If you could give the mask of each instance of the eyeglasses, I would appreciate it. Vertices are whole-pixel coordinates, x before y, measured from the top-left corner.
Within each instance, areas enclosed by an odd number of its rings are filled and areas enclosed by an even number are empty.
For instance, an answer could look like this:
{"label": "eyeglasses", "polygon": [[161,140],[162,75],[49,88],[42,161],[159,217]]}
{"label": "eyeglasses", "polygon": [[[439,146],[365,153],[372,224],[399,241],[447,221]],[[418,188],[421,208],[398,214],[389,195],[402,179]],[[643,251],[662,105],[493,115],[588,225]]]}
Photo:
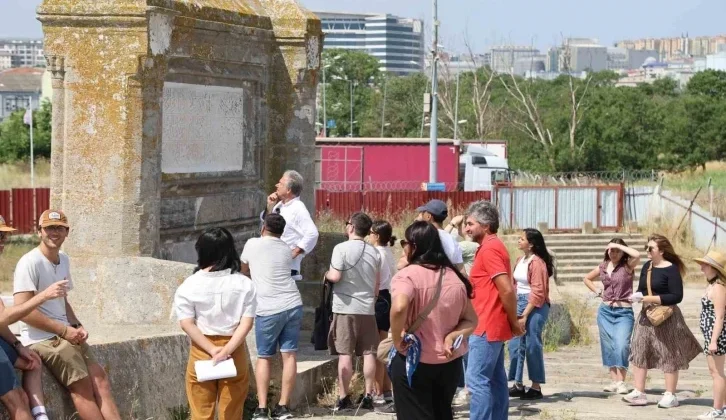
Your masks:
{"label": "eyeglasses", "polygon": [[645,249],[647,252],[651,252],[656,249],[655,247],[646,245],[645,248]]}
{"label": "eyeglasses", "polygon": [[347,227],[348,226],[352,226],[352,223],[349,221],[347,221],[345,225],[346,229]]}
{"label": "eyeglasses", "polygon": [[404,239],[401,239],[399,243],[402,248],[409,244],[409,242]]}

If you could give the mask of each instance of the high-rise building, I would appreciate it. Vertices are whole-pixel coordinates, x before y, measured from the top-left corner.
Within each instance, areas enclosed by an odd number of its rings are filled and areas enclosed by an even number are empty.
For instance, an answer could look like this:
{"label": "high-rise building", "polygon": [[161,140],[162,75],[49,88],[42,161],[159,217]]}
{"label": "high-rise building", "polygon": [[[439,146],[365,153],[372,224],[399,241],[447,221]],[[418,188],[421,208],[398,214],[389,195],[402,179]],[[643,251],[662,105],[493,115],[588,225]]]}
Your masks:
{"label": "high-rise building", "polygon": [[589,71],[597,72],[607,69],[608,56],[606,47],[599,44],[598,39],[582,38],[568,38],[563,42],[559,65],[560,71],[576,72]]}
{"label": "high-rise building", "polygon": [[345,49],[363,51],[368,53],[379,60],[381,71],[389,72],[403,75],[422,71],[424,67],[424,57],[425,51],[423,21],[415,19],[402,18],[387,14],[362,14],[323,12],[315,12],[321,20],[322,28],[325,35],[324,42],[324,49]]}
{"label": "high-rise building", "polygon": [[659,59],[667,61],[676,60],[683,58],[696,57],[704,57],[710,54],[714,54],[718,53],[720,45],[726,44],[726,35],[691,37],[686,33],[678,37],[652,38],[633,40],[626,40],[617,42],[615,46],[620,47],[639,50],[656,50],[659,54]]}
{"label": "high-rise building", "polygon": [[513,71],[514,65],[518,60],[540,55],[539,50],[529,46],[498,46],[492,48],[490,52],[491,56],[491,67],[494,72],[501,73],[508,73]]}
{"label": "high-rise building", "polygon": [[40,39],[0,39],[0,52],[5,51],[11,55],[11,67],[45,67],[46,64],[43,52],[43,41]]}
{"label": "high-rise building", "polygon": [[648,58],[658,59],[659,53],[654,50],[638,50],[629,48],[609,47],[607,50],[608,61],[607,62],[607,68],[614,71],[625,70],[632,70],[641,68]]}

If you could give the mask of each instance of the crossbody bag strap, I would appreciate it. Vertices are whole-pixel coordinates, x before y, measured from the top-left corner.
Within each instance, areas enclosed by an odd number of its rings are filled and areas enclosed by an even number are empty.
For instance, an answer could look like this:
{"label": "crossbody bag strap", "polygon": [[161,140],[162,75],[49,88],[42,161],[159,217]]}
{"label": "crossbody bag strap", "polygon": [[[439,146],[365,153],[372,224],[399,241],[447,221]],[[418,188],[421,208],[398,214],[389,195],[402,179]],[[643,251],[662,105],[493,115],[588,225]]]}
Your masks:
{"label": "crossbody bag strap", "polygon": [[648,294],[649,296],[653,296],[652,290],[651,287],[651,280],[652,266],[652,262],[651,262],[647,271],[647,284]]}
{"label": "crossbody bag strap", "polygon": [[415,333],[416,331],[421,325],[432,311],[437,304],[441,294],[443,279],[445,273],[445,269],[443,267],[440,272],[435,293],[431,300],[428,304],[419,314],[414,322],[408,330],[408,333]]}

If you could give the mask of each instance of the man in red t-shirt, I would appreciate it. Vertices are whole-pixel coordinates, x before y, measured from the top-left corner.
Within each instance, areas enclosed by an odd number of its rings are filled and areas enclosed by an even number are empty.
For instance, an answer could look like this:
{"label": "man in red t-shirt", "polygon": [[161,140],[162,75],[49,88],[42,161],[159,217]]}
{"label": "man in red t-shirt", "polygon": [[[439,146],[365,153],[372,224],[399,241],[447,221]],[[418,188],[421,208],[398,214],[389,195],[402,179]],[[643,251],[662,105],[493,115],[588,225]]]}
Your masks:
{"label": "man in red t-shirt", "polygon": [[479,319],[478,326],[469,339],[469,352],[466,376],[466,384],[471,394],[470,416],[471,420],[499,420],[508,418],[509,396],[504,360],[504,341],[524,333],[517,320],[516,289],[512,277],[509,253],[501,240],[496,235],[499,225],[499,212],[492,202],[479,201],[472,204],[468,210],[465,230],[467,234],[480,244],[470,274],[470,280],[473,286],[474,294],[472,302]]}

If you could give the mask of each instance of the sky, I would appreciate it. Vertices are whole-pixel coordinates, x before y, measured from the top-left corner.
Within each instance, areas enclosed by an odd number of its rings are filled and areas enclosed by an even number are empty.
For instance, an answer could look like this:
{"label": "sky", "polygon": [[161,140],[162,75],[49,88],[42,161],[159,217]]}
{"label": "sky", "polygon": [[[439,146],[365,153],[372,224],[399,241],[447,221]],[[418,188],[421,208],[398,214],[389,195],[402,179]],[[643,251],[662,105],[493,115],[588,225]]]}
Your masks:
{"label": "sky", "polygon": [[[612,45],[616,40],[651,37],[673,37],[688,32],[690,36],[726,34],[726,0],[439,0],[440,44],[450,51],[464,52],[466,38],[476,52],[483,52],[493,45],[507,44],[534,45],[543,50],[560,43],[563,37],[579,37],[598,38],[603,45]],[[424,19],[428,33],[432,11],[432,1],[422,0],[297,0],[312,11],[335,11],[396,14],[400,16]],[[41,25],[35,18],[35,9],[41,0],[0,0],[0,37],[41,37]]]}

